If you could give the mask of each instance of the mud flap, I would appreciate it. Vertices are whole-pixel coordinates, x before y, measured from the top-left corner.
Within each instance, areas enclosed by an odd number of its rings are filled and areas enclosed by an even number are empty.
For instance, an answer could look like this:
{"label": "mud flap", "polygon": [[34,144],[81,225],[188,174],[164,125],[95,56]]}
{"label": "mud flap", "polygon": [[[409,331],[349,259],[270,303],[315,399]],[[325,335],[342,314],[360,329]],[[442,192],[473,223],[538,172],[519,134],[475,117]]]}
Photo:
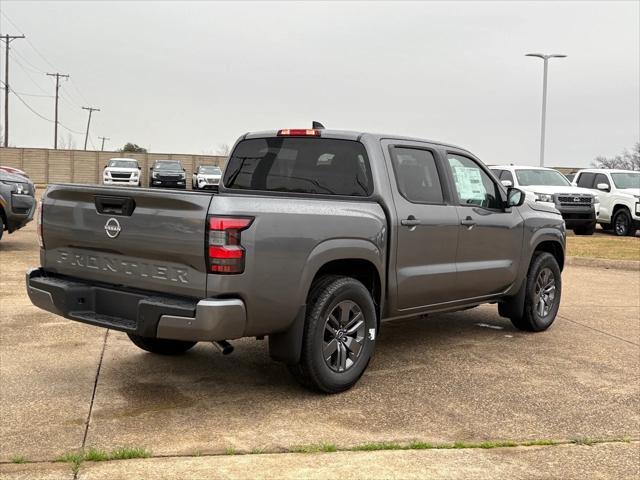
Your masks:
{"label": "mud flap", "polygon": [[502,301],[498,305],[498,311],[500,316],[511,319],[512,318],[522,318],[524,314],[524,305],[526,293],[527,277],[525,277],[522,282],[521,287],[515,295]]}
{"label": "mud flap", "polygon": [[299,310],[294,321],[288,329],[284,331],[269,335],[269,354],[272,359],[276,361],[288,364],[295,364],[299,363],[301,354],[304,326],[306,314],[306,305],[302,305]]}

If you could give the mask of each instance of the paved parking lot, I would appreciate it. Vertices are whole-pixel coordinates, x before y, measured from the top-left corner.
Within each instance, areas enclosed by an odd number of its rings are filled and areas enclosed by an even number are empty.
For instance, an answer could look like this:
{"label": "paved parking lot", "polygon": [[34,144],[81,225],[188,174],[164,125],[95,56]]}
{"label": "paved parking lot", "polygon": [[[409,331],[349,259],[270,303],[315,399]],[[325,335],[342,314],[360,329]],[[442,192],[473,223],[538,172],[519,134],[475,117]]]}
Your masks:
{"label": "paved parking lot", "polygon": [[[639,478],[640,470],[640,275],[639,271],[568,266],[564,273],[563,302],[555,326],[539,335],[519,332],[498,315],[494,305],[457,313],[384,324],[373,362],[355,389],[337,396],[321,396],[304,391],[291,380],[283,366],[269,361],[266,342],[247,340],[235,342],[236,352],[224,358],[211,345],[201,344],[185,356],[174,358],[158,357],[138,350],[123,334],[78,324],[39,310],[30,305],[24,289],[24,270],[39,263],[33,222],[25,229],[1,240],[0,253],[0,478],[73,478],[72,463],[50,463],[65,453],[91,448],[109,451],[122,447],[147,449],[152,459],[83,463],[77,471],[77,478],[180,477],[205,478],[325,478],[340,475],[344,478],[531,478]],[[371,448],[385,448],[380,442],[397,442],[405,446],[414,440],[443,446],[457,442],[460,449],[391,450],[326,453],[285,453],[309,445],[330,444],[340,451],[376,442]],[[472,448],[486,442],[513,442],[554,441],[563,445],[509,447],[492,449]]]}

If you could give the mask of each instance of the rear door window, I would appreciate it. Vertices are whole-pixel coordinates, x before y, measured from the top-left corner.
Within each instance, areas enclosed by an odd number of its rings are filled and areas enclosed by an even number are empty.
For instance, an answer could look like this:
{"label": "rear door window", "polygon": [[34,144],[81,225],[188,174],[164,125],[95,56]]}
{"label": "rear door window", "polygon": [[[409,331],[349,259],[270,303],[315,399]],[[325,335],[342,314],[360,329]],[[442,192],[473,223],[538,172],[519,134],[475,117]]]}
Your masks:
{"label": "rear door window", "polygon": [[373,190],[373,186],[369,162],[364,146],[359,142],[348,140],[317,138],[287,137],[271,137],[245,140],[238,143],[231,156],[223,178],[225,187],[234,189],[333,195],[360,196],[370,196]]}
{"label": "rear door window", "polygon": [[580,174],[577,182],[577,186],[590,189],[593,188],[593,183],[595,175],[594,173],[588,172],[584,172]]}
{"label": "rear door window", "polygon": [[443,193],[434,157],[431,151],[419,149],[403,147],[391,148],[391,156],[396,176],[398,188],[401,194],[409,201],[413,203],[443,203]]}
{"label": "rear door window", "polygon": [[597,188],[598,183],[599,184],[605,184],[610,188],[611,186],[609,181],[606,175],[602,174],[596,174],[593,185],[595,186],[592,188]]}

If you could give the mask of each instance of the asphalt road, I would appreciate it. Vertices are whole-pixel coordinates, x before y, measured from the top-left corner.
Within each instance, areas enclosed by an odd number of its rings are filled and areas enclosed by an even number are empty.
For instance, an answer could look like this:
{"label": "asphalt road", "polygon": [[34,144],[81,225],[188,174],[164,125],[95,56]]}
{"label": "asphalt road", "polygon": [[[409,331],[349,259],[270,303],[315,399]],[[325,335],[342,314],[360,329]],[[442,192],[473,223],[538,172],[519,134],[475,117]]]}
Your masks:
{"label": "asphalt road", "polygon": [[[25,294],[24,270],[39,263],[33,222],[26,229],[2,239],[0,251],[0,478],[74,478],[69,463],[49,463],[64,453],[93,447],[107,451],[122,447],[140,447],[152,452],[152,459],[82,463],[77,478],[303,478],[487,478],[640,478],[640,272],[568,266],[563,275],[563,299],[558,319],[549,331],[537,334],[520,333],[498,316],[496,306],[485,306],[468,311],[384,324],[368,371],[353,390],[337,396],[323,396],[306,392],[290,379],[284,367],[269,360],[266,342],[249,339],[235,342],[236,352],[224,358],[211,345],[201,344],[183,357],[163,358],[139,350],[122,334],[68,321],[33,307]],[[409,442],[418,440],[432,443],[553,440],[565,445],[517,448],[318,453],[285,453],[300,446],[325,442],[345,449],[371,442]],[[21,455],[28,463],[11,463]]]}

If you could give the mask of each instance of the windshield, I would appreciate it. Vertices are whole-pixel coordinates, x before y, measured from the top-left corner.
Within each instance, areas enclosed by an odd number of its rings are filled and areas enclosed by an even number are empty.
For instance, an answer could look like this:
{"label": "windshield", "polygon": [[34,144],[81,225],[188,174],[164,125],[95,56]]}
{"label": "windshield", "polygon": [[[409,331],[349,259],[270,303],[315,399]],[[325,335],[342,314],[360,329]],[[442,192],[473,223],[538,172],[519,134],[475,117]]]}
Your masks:
{"label": "windshield", "polygon": [[224,184],[227,188],[240,189],[334,195],[367,196],[371,194],[373,188],[368,158],[363,144],[356,141],[319,138],[289,137],[275,137],[250,139],[239,142],[233,152],[225,171]]}
{"label": "windshield", "polygon": [[569,182],[562,174],[557,171],[553,170],[529,169],[519,169],[515,172],[520,186],[540,185],[549,186],[570,186]]}
{"label": "windshield", "polygon": [[138,164],[137,161],[133,160],[122,160],[116,159],[118,160],[110,160],[108,163],[108,167],[127,168],[138,168]]}
{"label": "windshield", "polygon": [[182,167],[179,161],[160,161],[155,163],[154,168],[155,170],[172,171],[182,171]]}
{"label": "windshield", "polygon": [[611,173],[611,176],[616,187],[620,189],[636,189],[640,188],[640,172],[626,172],[622,173]]}
{"label": "windshield", "polygon": [[206,174],[221,174],[221,170],[219,167],[215,166],[200,166],[199,169],[199,173]]}

